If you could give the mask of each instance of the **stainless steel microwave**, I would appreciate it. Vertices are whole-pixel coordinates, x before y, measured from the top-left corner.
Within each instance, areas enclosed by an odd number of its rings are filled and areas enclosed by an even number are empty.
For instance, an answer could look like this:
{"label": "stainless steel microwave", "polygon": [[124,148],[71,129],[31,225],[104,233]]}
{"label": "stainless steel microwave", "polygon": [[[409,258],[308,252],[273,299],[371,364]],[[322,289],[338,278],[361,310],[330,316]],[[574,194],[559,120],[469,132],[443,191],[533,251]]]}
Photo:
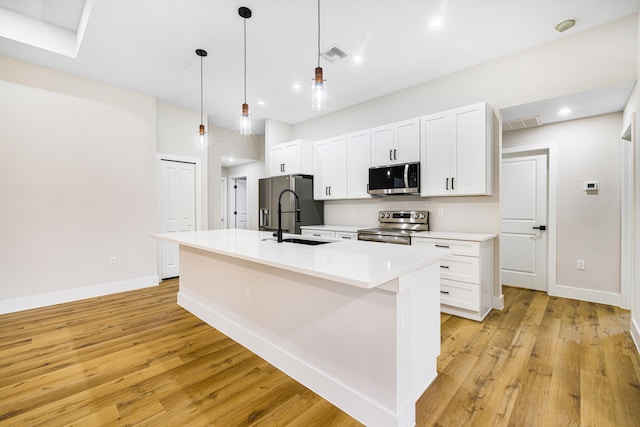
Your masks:
{"label": "stainless steel microwave", "polygon": [[420,162],[409,163],[379,167],[371,167],[369,170],[369,176],[368,193],[377,195],[394,194],[412,194],[419,193],[420,171]]}

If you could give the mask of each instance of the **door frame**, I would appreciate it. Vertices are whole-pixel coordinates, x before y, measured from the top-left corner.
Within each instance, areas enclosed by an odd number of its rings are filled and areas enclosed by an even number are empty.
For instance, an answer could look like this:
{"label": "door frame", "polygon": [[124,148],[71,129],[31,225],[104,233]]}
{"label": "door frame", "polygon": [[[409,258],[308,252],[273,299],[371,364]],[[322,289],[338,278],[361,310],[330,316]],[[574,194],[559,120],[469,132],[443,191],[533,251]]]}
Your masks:
{"label": "door frame", "polygon": [[[547,206],[547,294],[552,295],[559,296],[559,289],[556,280],[556,221],[557,209],[556,205],[557,177],[557,153],[553,146],[549,144],[543,143],[507,148],[502,148],[502,157],[514,157],[532,155],[543,154],[547,155],[548,173]],[[502,270],[502,262],[499,269]],[[501,157],[500,163],[503,162]]]}
{"label": "door frame", "polygon": [[635,192],[634,169],[635,133],[635,122],[636,112],[631,115],[629,122],[623,124],[620,140],[621,189],[620,193],[621,199],[621,228],[620,303],[620,307],[626,309],[631,309],[632,303],[632,290],[634,287],[634,275],[635,265],[634,263],[635,243],[633,231],[635,214],[634,197]]}
{"label": "door frame", "polygon": [[221,199],[220,197],[221,203],[221,221],[220,225],[222,229],[228,228],[228,190],[227,177],[223,175],[220,180],[221,182]]}

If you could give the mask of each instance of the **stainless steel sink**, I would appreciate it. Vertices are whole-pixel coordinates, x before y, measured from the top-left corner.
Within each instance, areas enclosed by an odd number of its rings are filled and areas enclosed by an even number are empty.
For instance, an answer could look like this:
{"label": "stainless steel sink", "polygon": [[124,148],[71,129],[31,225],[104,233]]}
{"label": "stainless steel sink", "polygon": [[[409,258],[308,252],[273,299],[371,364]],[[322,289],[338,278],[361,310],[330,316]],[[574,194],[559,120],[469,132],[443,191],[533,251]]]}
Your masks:
{"label": "stainless steel sink", "polygon": [[311,240],[296,238],[285,238],[284,237],[283,242],[287,242],[300,244],[311,245],[319,245],[323,244],[332,243],[333,242],[325,241]]}

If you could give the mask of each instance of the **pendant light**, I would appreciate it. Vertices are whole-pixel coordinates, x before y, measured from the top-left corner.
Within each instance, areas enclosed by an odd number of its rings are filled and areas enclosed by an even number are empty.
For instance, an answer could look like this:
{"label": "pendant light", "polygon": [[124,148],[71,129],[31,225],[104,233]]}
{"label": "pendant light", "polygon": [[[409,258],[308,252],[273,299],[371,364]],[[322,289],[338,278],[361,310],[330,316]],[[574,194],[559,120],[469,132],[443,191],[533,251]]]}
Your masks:
{"label": "pendant light", "polygon": [[314,110],[321,111],[326,108],[326,88],[325,81],[327,81],[323,79],[323,70],[320,66],[320,59],[321,55],[320,48],[320,0],[318,0],[318,64],[315,70],[315,75],[314,82],[312,88],[312,107]]}
{"label": "pendant light", "polygon": [[207,136],[206,137],[205,127],[203,123],[203,57],[207,57],[207,51],[202,49],[198,49],[194,52],[200,57],[200,120],[198,142],[199,148],[202,149],[206,146],[206,142]]}
{"label": "pendant light", "polygon": [[241,7],[238,9],[238,13],[243,19],[244,56],[244,103],[242,104],[242,108],[240,128],[240,133],[243,135],[251,135],[251,117],[249,113],[249,107],[246,100],[246,82],[247,78],[246,55],[246,20],[252,16],[252,13],[250,9],[246,7]]}

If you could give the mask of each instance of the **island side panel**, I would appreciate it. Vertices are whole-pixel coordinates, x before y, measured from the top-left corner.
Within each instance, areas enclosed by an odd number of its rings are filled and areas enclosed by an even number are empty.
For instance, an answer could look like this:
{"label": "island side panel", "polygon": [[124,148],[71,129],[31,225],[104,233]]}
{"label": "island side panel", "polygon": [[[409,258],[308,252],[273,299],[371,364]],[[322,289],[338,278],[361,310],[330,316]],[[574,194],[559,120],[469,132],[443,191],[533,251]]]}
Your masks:
{"label": "island side panel", "polygon": [[[411,364],[403,364],[400,373],[397,360],[411,358],[411,330],[407,327],[398,334],[399,314],[398,293],[380,289],[364,289],[187,247],[181,246],[180,256],[181,270],[179,304],[324,397],[367,425],[412,425],[415,420],[415,401],[411,395]],[[406,298],[407,315],[412,318],[410,298]]]}

